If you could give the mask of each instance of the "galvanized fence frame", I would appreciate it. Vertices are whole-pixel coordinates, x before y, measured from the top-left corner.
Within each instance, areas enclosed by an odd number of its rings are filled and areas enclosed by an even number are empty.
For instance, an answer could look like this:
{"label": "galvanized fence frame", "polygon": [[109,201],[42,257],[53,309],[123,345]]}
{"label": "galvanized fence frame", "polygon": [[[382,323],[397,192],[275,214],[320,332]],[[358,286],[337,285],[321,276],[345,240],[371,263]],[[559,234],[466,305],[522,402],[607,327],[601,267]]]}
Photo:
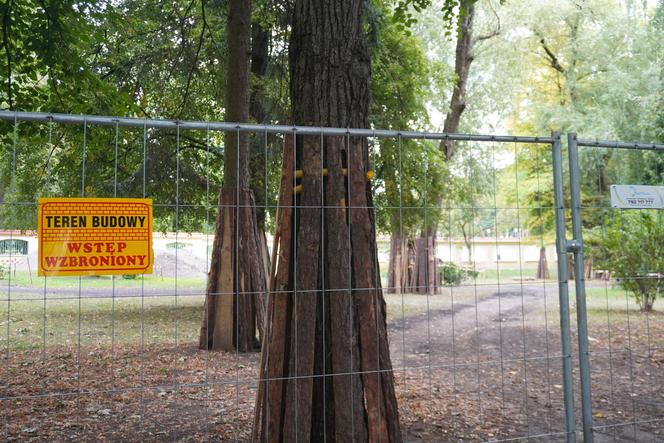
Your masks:
{"label": "galvanized fence frame", "polygon": [[[561,355],[546,358],[560,358],[563,387],[564,419],[565,431],[556,435],[569,442],[576,441],[576,435],[572,369],[573,364],[569,314],[569,305],[567,283],[567,251],[582,255],[575,263],[583,269],[583,253],[580,232],[580,214],[578,227],[575,222],[575,235],[579,228],[579,235],[569,242],[565,240],[563,191],[563,177],[560,133],[555,132],[549,137],[522,137],[518,136],[454,134],[355,128],[331,128],[276,125],[265,125],[213,122],[162,120],[41,113],[0,111],[0,120],[11,122],[33,122],[81,125],[86,130],[88,126],[106,126],[118,128],[122,127],[167,129],[175,129],[179,138],[180,131],[187,130],[214,131],[230,131],[263,134],[291,134],[319,136],[335,136],[450,141],[551,145],[553,155],[556,211],[559,284],[559,319],[560,323]],[[526,438],[536,438],[553,437],[553,434],[527,435]],[[578,299],[583,290],[583,281],[577,281],[577,294]],[[589,391],[589,387],[582,377],[583,392]],[[578,164],[577,166],[577,196],[578,200]],[[583,322],[579,312],[579,325]],[[394,368],[396,373],[402,368]],[[585,356],[580,354],[581,362]],[[570,155],[570,167],[573,160]],[[574,187],[572,195],[574,203]],[[586,416],[584,409],[584,425]],[[584,371],[582,363],[582,375]]]}
{"label": "galvanized fence frame", "polygon": [[[559,273],[559,281],[561,296],[568,297],[567,254],[572,253],[574,257],[575,292],[577,319],[578,357],[581,397],[581,414],[583,429],[583,441],[588,442],[594,441],[594,431],[599,428],[593,424],[593,415],[590,358],[591,353],[589,343],[588,320],[586,301],[586,289],[582,216],[583,208],[581,197],[581,170],[579,158],[579,147],[635,150],[664,151],[664,145],[653,143],[610,141],[579,139],[576,133],[567,133],[568,166],[572,233],[572,238],[567,240],[565,217],[566,208],[564,194],[564,168],[561,145],[554,144],[554,183],[556,214],[556,230]],[[641,423],[634,417],[631,421],[604,426],[601,428],[615,428],[621,426],[636,426]]]}

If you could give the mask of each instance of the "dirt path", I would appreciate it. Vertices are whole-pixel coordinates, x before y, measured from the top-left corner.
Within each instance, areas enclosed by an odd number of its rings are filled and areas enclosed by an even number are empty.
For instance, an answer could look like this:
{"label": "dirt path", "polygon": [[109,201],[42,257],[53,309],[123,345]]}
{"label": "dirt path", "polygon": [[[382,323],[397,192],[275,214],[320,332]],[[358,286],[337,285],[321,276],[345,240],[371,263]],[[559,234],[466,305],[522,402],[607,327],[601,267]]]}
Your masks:
{"label": "dirt path", "polygon": [[[543,326],[550,335],[559,336],[559,319],[550,313],[558,307],[557,287],[549,283],[544,286],[540,285],[488,285],[477,288],[476,302],[457,303],[449,292],[435,297],[445,297],[450,301],[448,307],[394,321],[390,329],[393,366],[413,366],[450,364],[450,360],[471,358],[480,353],[480,360],[485,361],[489,358],[508,359],[530,357],[533,352],[547,351],[540,348],[540,339],[527,334],[528,329],[534,326]],[[548,346],[548,353],[552,355],[560,354],[560,347]],[[549,312],[545,317],[545,307]]]}
{"label": "dirt path", "polygon": [[[478,287],[476,301],[455,303],[450,292],[434,297],[447,297],[450,306],[392,322],[390,326],[392,360],[401,390],[400,404],[408,417],[422,417],[406,426],[406,441],[486,440],[519,437],[535,441],[564,441],[564,423],[558,293],[557,284],[536,284],[489,286]],[[591,370],[593,374],[593,410],[596,414],[595,425],[602,428],[595,430],[596,441],[664,441],[664,358],[646,358],[635,353],[618,353],[608,360],[602,358],[607,332],[602,322],[593,324],[591,350],[598,350],[597,357],[591,356]],[[631,332],[613,324],[614,341],[620,334],[643,334],[634,323]],[[577,354],[573,329],[574,383],[578,382]],[[576,391],[577,430],[580,430],[580,396]],[[611,426],[622,422],[648,421],[640,426]]]}

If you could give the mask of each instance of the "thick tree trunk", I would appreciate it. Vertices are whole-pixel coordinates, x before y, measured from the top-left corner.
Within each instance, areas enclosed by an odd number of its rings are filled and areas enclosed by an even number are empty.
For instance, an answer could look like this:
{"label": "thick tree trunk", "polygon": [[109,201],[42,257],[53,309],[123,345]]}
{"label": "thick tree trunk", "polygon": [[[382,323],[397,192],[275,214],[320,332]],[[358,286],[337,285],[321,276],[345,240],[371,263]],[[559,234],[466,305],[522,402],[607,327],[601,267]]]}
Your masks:
{"label": "thick tree trunk", "polygon": [[217,220],[206,293],[205,312],[202,322],[199,343],[200,349],[220,349],[227,350],[236,349],[241,352],[255,351],[259,347],[256,339],[257,315],[261,308],[261,297],[256,297],[256,293],[266,293],[264,267],[262,259],[254,207],[253,191],[244,189],[223,188],[220,194]]}
{"label": "thick tree trunk", "polygon": [[[249,187],[249,141],[246,134],[233,131],[225,134],[224,171],[224,186],[220,191],[214,241],[208,278],[204,313],[199,336],[199,345],[201,349],[237,350],[241,352],[248,352],[259,348],[256,332],[257,328],[261,331],[264,306],[263,298],[266,291],[266,280],[253,191]],[[229,60],[226,84],[226,119],[235,122],[247,122],[249,117],[249,61],[251,2],[244,0],[230,0],[228,6],[227,43]]]}
{"label": "thick tree trunk", "polygon": [[536,276],[537,279],[549,279],[550,277],[546,255],[546,249],[543,245],[540,249],[539,259],[538,264]]}
{"label": "thick tree trunk", "polygon": [[[380,441],[388,443],[401,440],[397,406],[387,338],[385,305],[380,285],[371,191],[366,176],[369,167],[367,140],[342,137],[326,137],[322,146],[320,136],[288,136],[285,141],[283,170],[273,256],[273,271],[266,332],[261,362],[261,379],[257,396],[253,441],[318,442],[326,437],[330,441]],[[293,123],[319,126],[366,127],[370,92],[370,60],[362,24],[363,0],[297,0],[294,5],[290,52]],[[302,170],[301,179],[295,179],[294,170]],[[322,167],[328,168],[328,175],[323,177]]]}

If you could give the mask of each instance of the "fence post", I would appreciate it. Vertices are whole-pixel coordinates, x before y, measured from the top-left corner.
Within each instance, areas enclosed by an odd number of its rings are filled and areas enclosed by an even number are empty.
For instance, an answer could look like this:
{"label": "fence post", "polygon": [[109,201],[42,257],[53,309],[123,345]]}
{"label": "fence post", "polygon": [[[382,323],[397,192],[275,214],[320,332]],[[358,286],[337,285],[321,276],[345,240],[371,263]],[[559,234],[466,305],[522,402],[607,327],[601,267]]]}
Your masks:
{"label": "fence post", "polygon": [[581,201],[580,192],[580,175],[578,154],[577,137],[576,133],[568,133],[568,149],[572,214],[573,241],[568,244],[568,251],[574,252],[575,281],[577,312],[578,342],[579,352],[579,368],[580,372],[583,428],[584,442],[593,443],[593,420],[592,416],[588,334],[585,287],[584,254],[582,235]]}
{"label": "fence post", "polygon": [[561,147],[561,137],[559,132],[552,132],[552,150],[555,212],[556,228],[556,242],[560,315],[564,400],[565,418],[566,440],[569,443],[576,441],[575,419],[574,408],[573,385],[569,305],[568,280],[568,263],[564,205],[563,182],[563,167]]}

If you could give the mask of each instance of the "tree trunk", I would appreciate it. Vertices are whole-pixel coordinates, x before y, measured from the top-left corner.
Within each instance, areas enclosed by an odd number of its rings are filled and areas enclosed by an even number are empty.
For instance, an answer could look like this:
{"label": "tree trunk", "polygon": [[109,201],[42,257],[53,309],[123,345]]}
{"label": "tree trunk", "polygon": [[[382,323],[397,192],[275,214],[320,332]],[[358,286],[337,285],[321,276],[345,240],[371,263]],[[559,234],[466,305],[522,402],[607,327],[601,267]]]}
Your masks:
{"label": "tree trunk", "polygon": [[594,261],[592,257],[588,257],[586,256],[584,261],[584,265],[585,271],[584,275],[587,280],[593,279],[593,273]]}
{"label": "tree trunk", "polygon": [[431,229],[416,240],[415,245],[415,259],[410,290],[415,293],[425,294],[430,293],[435,293],[436,289],[436,261],[435,244],[436,242],[435,231]]}
{"label": "tree trunk", "polygon": [[549,279],[550,277],[546,255],[546,249],[543,245],[540,249],[540,252],[538,264],[536,278],[539,279]]}
{"label": "tree trunk", "polygon": [[[269,62],[269,52],[270,30],[263,27],[261,23],[253,22],[251,28],[251,59],[250,66],[251,74],[259,80],[251,89],[249,105],[249,114],[252,120],[257,123],[265,123],[269,120],[265,110],[263,85],[260,81],[267,75]],[[251,153],[256,153],[250,161],[252,180],[252,187],[257,198],[256,215],[259,233],[260,253],[264,271],[266,292],[269,291],[270,258],[265,228],[267,202],[266,181],[265,173],[267,166],[263,146],[265,140],[261,137],[254,137]],[[266,319],[267,299],[262,294],[258,294],[256,301],[257,308],[256,317],[260,340],[264,338],[264,327]],[[257,197],[262,194],[262,198]]]}
{"label": "tree trunk", "polygon": [[402,237],[398,234],[391,235],[390,250],[390,257],[388,273],[388,286],[387,293],[400,294],[410,291],[410,274],[409,269],[410,249],[410,243],[409,239]]}
{"label": "tree trunk", "polygon": [[[253,441],[318,442],[326,438],[330,441],[380,441],[388,443],[401,440],[397,406],[387,338],[385,307],[380,285],[371,190],[366,178],[368,168],[368,142],[363,139],[340,137],[286,136],[273,259],[273,274],[268,309],[268,318],[261,362],[261,382],[258,389]],[[290,48],[291,98],[294,123],[317,126],[366,127],[370,92],[370,60],[362,22],[363,0],[295,0]],[[295,169],[303,171],[302,178],[295,179]],[[322,172],[323,166],[329,170],[325,178]]]}
{"label": "tree trunk", "polygon": [[[246,134],[232,131],[225,134],[224,168],[224,187],[220,190],[214,240],[206,292],[205,308],[200,330],[199,345],[201,349],[237,350],[241,353],[259,349],[256,328],[262,329],[261,321],[266,281],[253,191],[249,188],[249,140]],[[247,122],[249,111],[249,61],[251,1],[231,0],[228,4],[227,42],[229,62],[226,77],[226,120],[236,122]]]}
{"label": "tree trunk", "polygon": [[[455,52],[455,66],[456,82],[450,102],[450,107],[445,120],[443,129],[444,133],[454,133],[458,132],[462,114],[466,106],[466,99],[467,85],[471,64],[474,58],[473,49],[475,42],[473,35],[473,28],[475,8],[475,0],[461,0],[460,4],[463,14],[460,20]],[[435,272],[433,274],[429,273],[435,284],[436,241],[437,226],[425,226],[422,233],[422,237],[428,237],[422,243],[429,246],[421,249],[418,241],[416,267],[414,272],[418,276],[417,281],[422,284],[421,276],[428,272],[421,268],[426,265]],[[445,160],[449,162],[452,158],[454,153],[454,146],[453,141],[445,140],[440,143],[439,149],[443,152]],[[415,285],[417,292],[424,293],[435,292],[435,285],[427,279],[424,284]],[[437,206],[442,206],[443,201],[440,199]]]}

